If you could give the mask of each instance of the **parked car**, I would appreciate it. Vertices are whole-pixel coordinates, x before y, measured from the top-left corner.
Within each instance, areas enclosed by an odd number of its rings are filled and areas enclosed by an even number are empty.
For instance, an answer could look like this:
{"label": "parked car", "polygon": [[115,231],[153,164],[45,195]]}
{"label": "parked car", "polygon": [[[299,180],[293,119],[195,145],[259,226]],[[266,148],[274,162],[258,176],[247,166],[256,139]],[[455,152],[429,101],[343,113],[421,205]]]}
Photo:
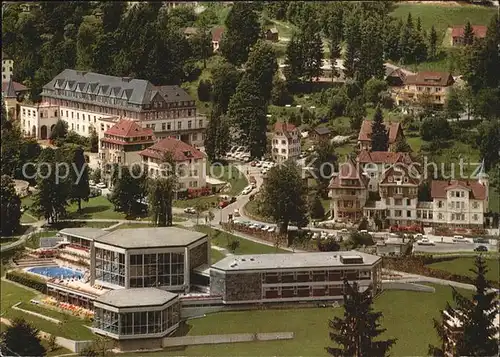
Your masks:
{"label": "parked car", "polygon": [[463,236],[459,236],[457,235],[453,237],[453,242],[459,243],[462,242],[466,242],[466,240]]}
{"label": "parked car", "polygon": [[246,187],[245,188],[242,192],[242,195],[246,195],[250,193],[252,193],[250,192],[254,189],[253,188],[251,185]]}
{"label": "parked car", "polygon": [[219,204],[219,208],[222,208],[220,209],[227,207],[229,204],[229,202],[224,200],[225,201],[220,201]]}
{"label": "parked car", "polygon": [[195,214],[196,212],[196,211],[193,207],[189,207],[184,209],[184,213],[191,214]]}
{"label": "parked car", "polygon": [[340,233],[346,234],[344,233],[349,233],[348,229],[344,228],[340,230]]}
{"label": "parked car", "polygon": [[95,186],[95,181],[91,180],[89,180],[89,186]]}
{"label": "parked car", "polygon": [[250,166],[252,167],[256,167],[257,163],[256,161],[252,161],[251,163],[250,161]]}
{"label": "parked car", "polygon": [[418,240],[417,241],[417,245],[426,245],[433,246],[436,244],[430,240],[426,237],[423,238]]}
{"label": "parked car", "polygon": [[101,188],[102,189],[107,187],[108,186],[104,183],[101,182],[96,185],[97,188]]}
{"label": "parked car", "polygon": [[239,210],[240,209],[234,209],[234,217],[240,217],[241,216]]}
{"label": "parked car", "polygon": [[423,234],[419,233],[417,233],[414,238],[417,240],[419,240],[423,238],[424,238]]}
{"label": "parked car", "polygon": [[488,244],[489,242],[489,240],[484,238],[474,238],[473,241],[474,243],[481,244]]}
{"label": "parked car", "polygon": [[267,231],[267,232],[271,233],[275,232],[276,229],[277,228],[272,226],[268,228]]}
{"label": "parked car", "polygon": [[474,250],[474,251],[479,252],[487,252],[488,250],[486,246],[481,246],[483,245],[476,247]]}

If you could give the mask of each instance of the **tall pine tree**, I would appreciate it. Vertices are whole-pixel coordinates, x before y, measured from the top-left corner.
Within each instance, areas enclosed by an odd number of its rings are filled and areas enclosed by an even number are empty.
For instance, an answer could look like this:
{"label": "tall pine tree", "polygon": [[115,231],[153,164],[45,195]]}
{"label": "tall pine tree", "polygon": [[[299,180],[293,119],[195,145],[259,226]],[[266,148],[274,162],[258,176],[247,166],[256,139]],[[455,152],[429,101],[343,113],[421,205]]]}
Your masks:
{"label": "tall pine tree", "polygon": [[300,82],[305,73],[304,58],[304,52],[302,46],[303,45],[299,38],[299,34],[294,33],[286,48],[285,59],[285,65],[286,65],[284,73],[289,87],[292,87]]}
{"label": "tall pine tree", "polygon": [[270,101],[273,84],[273,78],[278,68],[276,52],[272,46],[267,42],[260,40],[256,44],[252,49],[245,67],[246,67],[245,75],[249,76],[253,80],[259,83],[262,98],[268,102]]}
{"label": "tall pine tree", "polygon": [[468,45],[472,45],[474,41],[474,34],[472,26],[470,22],[468,21],[465,26],[464,28],[463,39],[463,44],[467,46]]}
{"label": "tall pine tree", "polygon": [[434,58],[436,56],[437,52],[437,34],[434,25],[433,25],[429,34],[429,53],[431,57],[432,58]]}
{"label": "tall pine tree", "polygon": [[374,340],[387,330],[380,326],[379,320],[382,316],[382,312],[374,312],[372,307],[373,301],[373,292],[371,286],[363,292],[359,292],[359,286],[355,281],[351,286],[348,281],[344,279],[344,318],[335,317],[328,322],[331,329],[330,338],[335,346],[325,348],[331,356],[340,357],[348,356],[365,357],[383,357],[387,356],[390,349],[396,343],[396,339],[378,340]]}
{"label": "tall pine tree", "polygon": [[206,131],[205,144],[205,149],[208,157],[211,162],[214,162],[224,157],[228,150],[230,143],[229,124],[227,118],[223,117],[219,108],[216,105],[212,110]]}
{"label": "tall pine tree", "polygon": [[490,285],[486,278],[488,270],[484,258],[479,254],[474,261],[475,269],[470,269],[475,275],[474,284],[476,292],[471,298],[467,298],[453,288],[453,299],[456,305],[454,309],[448,302],[442,319],[447,321],[450,317],[459,322],[461,332],[451,334],[447,329],[445,321],[440,322],[434,319],[434,324],[442,343],[441,347],[429,345],[429,355],[442,356],[447,352],[453,355],[464,356],[497,356],[499,351],[496,335],[499,331],[494,325],[494,321],[498,312],[496,299],[496,292],[492,290]]}
{"label": "tall pine tree", "polygon": [[385,125],[384,125],[382,109],[379,104],[376,109],[372,123],[372,133],[371,135],[372,151],[388,151],[388,133]]}

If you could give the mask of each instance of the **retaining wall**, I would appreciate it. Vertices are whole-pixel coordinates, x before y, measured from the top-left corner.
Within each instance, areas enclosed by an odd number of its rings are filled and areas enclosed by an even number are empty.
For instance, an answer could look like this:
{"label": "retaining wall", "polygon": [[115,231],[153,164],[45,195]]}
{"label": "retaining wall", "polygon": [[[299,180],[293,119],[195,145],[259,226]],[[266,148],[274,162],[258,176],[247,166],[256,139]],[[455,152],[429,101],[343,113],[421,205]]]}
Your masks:
{"label": "retaining wall", "polygon": [[22,302],[18,302],[18,303],[12,306],[12,309],[21,311],[24,313],[28,314],[41,318],[59,325],[62,323],[60,320],[54,318],[35,312],[18,307],[21,303]]}
{"label": "retaining wall", "polygon": [[405,290],[409,291],[426,292],[434,293],[435,292],[435,288],[425,285],[412,283],[400,282],[382,282],[382,288],[385,290]]}
{"label": "retaining wall", "polygon": [[163,347],[175,347],[193,345],[222,344],[227,343],[247,342],[256,341],[267,341],[286,340],[294,338],[294,332],[276,332],[274,333],[251,333],[237,334],[215,335],[194,336],[174,337],[168,337],[163,339]]}
{"label": "retaining wall", "polygon": [[77,353],[81,352],[85,347],[92,345],[93,341],[90,340],[86,341],[77,341],[68,339],[61,337],[56,337],[56,344],[69,350],[72,352]]}

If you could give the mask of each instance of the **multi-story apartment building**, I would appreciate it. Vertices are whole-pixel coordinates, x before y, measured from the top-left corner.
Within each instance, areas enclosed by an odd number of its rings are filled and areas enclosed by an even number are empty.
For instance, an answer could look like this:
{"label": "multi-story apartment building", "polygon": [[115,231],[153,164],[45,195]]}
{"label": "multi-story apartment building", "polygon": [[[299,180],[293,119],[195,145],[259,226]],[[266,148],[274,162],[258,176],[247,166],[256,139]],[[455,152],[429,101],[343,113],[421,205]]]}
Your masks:
{"label": "multi-story apartment building", "polygon": [[13,59],[8,56],[2,52],[2,82],[6,82],[10,81],[13,75],[13,68],[14,64]]}
{"label": "multi-story apartment building", "polygon": [[287,123],[279,122],[275,124],[273,133],[272,142],[272,157],[275,162],[282,162],[287,160],[291,158],[296,159],[300,156],[301,150],[301,146],[300,133],[298,129],[295,125]]}
{"label": "multi-story apartment building", "polygon": [[414,75],[408,75],[404,80],[404,87],[397,92],[395,97],[397,105],[410,107],[419,106],[426,104],[439,108],[443,107],[446,101],[447,95],[451,86],[455,83],[453,76],[448,72],[420,72]]}
{"label": "multi-story apartment building", "polygon": [[60,118],[68,123],[68,127],[81,135],[86,136],[90,135],[89,126],[93,126],[101,139],[105,131],[121,118],[135,120],[143,127],[152,129],[157,138],[172,136],[193,145],[202,145],[204,138],[204,131],[207,123],[205,117],[197,114],[194,100],[188,93],[178,86],[155,86],[147,80],[111,76],[89,72],[66,69],[44,86],[42,93],[42,101],[59,106]]}
{"label": "multi-story apartment building", "polygon": [[[462,46],[464,43],[464,35],[465,25],[461,25],[457,26],[454,26],[451,31],[450,45],[454,47],[457,46]],[[486,37],[487,26],[481,25],[472,25],[473,34],[475,39],[481,39]]]}
{"label": "multi-story apartment building", "polygon": [[131,165],[135,163],[139,164],[143,162],[139,153],[143,150],[151,146],[155,143],[155,138],[152,130],[147,128],[142,128],[135,122],[131,120],[123,119],[104,132],[104,137],[100,139],[99,152],[99,158],[101,167],[111,164]]}
{"label": "multi-story apartment building", "polygon": [[[365,120],[362,124],[360,131],[358,135],[358,149],[371,151],[372,120]],[[388,132],[389,142],[389,150],[394,152],[396,143],[399,138],[404,136],[403,130],[399,121],[394,123],[389,123],[385,126]]]}
{"label": "multi-story apartment building", "polygon": [[397,163],[408,166],[412,165],[413,161],[411,157],[408,153],[394,152],[370,152],[363,149],[358,155],[356,161],[369,179],[368,188],[370,192],[378,192],[379,188],[378,185],[380,180],[387,169]]}
{"label": "multi-story apartment building", "polygon": [[381,290],[381,257],[353,251],[342,252],[306,253],[297,253],[292,256],[281,254],[242,255],[227,257],[212,265],[210,271],[210,294],[222,296],[223,304],[272,303],[302,301],[340,300],[343,296],[343,279],[358,283],[362,291],[366,290],[369,285],[373,285],[375,293]]}
{"label": "multi-story apartment building", "polygon": [[161,175],[166,168],[162,167],[166,160],[167,154],[170,154],[176,166],[178,183],[178,191],[185,191],[189,189],[193,189],[198,190],[206,187],[206,168],[207,162],[206,155],[197,149],[181,141],[174,138],[165,138],[139,153],[146,168],[149,175],[154,176]]}
{"label": "multi-story apartment building", "polygon": [[49,139],[53,128],[59,119],[59,106],[45,102],[44,103],[32,104],[20,104],[20,111],[19,120],[21,129],[24,135],[44,140]]}
{"label": "multi-story apartment building", "polygon": [[452,225],[458,227],[471,227],[478,226],[482,227],[484,220],[484,216],[488,207],[488,180],[487,175],[481,174],[478,180],[434,180],[431,184],[431,193],[434,225]]}
{"label": "multi-story apartment building", "polygon": [[417,171],[411,172],[411,168],[403,164],[395,164],[386,170],[383,174],[378,184],[380,197],[380,200],[368,203],[364,208],[364,215],[369,218],[373,218],[376,214],[381,219],[388,219],[391,225],[401,225],[405,226],[414,224],[417,220],[418,190],[420,183],[420,175]]}
{"label": "multi-story apartment building", "polygon": [[367,188],[369,180],[361,171],[357,164],[353,160],[349,159],[346,163],[341,164],[338,175],[331,180],[329,187],[329,196],[331,200],[330,208],[333,213],[333,219],[337,221],[359,221],[363,216],[363,208],[367,202],[368,192]]}

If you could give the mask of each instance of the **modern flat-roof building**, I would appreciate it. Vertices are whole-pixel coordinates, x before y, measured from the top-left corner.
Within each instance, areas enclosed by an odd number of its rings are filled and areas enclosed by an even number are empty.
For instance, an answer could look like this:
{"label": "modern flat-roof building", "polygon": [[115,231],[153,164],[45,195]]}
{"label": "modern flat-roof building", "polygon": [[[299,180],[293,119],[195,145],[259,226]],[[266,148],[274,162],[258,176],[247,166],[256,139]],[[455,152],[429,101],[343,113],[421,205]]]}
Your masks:
{"label": "modern flat-roof building", "polygon": [[96,238],[95,237],[91,252],[91,270],[90,281],[92,285],[96,284],[113,289],[128,288],[157,287],[167,290],[189,292],[191,275],[194,268],[208,264],[210,257],[210,248],[206,234],[174,227],[165,228],[145,228],[118,230]]}
{"label": "modern flat-roof building", "polygon": [[352,281],[357,281],[363,291],[372,283],[376,292],[381,289],[381,257],[354,251],[337,252],[245,255],[227,257],[212,265],[210,273],[210,290],[212,295],[221,295],[225,304],[265,303],[280,302],[326,300],[337,300],[343,297],[343,278]]}
{"label": "modern flat-roof building", "polygon": [[155,349],[163,348],[162,339],[177,329],[180,321],[180,304],[178,295],[155,288],[138,288],[134,289],[122,289],[110,291],[100,296],[94,302],[94,332],[103,335],[110,337],[115,340],[121,350]]}

